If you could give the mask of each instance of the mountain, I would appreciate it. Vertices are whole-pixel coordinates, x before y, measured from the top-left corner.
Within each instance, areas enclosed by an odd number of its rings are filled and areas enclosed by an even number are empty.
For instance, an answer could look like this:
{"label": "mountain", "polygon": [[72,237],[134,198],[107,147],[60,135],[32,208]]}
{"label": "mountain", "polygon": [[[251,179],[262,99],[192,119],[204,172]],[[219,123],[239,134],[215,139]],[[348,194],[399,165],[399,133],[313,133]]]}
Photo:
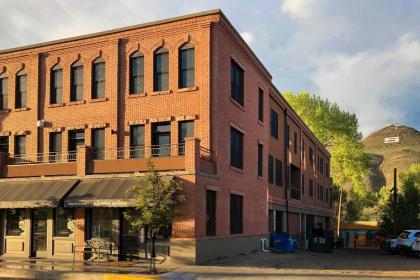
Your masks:
{"label": "mountain", "polygon": [[368,186],[373,190],[378,191],[383,185],[393,185],[393,169],[396,168],[398,173],[407,169],[414,163],[420,163],[420,132],[413,128],[402,125],[388,125],[381,129],[374,132],[362,140],[365,148],[365,152],[371,156],[371,164],[370,173],[367,180]]}

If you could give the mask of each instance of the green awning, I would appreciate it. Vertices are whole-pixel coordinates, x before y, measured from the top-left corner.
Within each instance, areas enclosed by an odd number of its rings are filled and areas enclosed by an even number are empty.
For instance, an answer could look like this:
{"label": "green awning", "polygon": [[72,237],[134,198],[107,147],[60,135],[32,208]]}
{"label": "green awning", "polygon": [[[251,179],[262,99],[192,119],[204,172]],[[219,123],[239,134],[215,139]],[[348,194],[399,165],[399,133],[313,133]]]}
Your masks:
{"label": "green awning", "polygon": [[58,207],[63,198],[72,188],[77,182],[77,180],[36,180],[28,181],[2,182],[0,184],[0,208],[29,208],[52,207]]}
{"label": "green awning", "polygon": [[[145,177],[130,177],[128,178],[113,178],[91,179],[82,179],[81,181],[67,197],[64,201],[65,207],[131,207],[135,206],[135,199],[133,193],[128,190],[133,186],[138,185],[146,185]],[[173,176],[165,176],[163,180],[169,180],[173,178]]]}

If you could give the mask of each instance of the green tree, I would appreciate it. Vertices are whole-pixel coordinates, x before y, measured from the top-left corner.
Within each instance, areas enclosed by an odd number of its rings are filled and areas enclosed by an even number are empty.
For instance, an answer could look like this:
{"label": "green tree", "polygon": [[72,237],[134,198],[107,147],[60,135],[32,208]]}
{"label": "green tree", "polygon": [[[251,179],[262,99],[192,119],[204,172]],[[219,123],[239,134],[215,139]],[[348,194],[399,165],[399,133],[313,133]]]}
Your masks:
{"label": "green tree", "polygon": [[186,199],[182,192],[182,184],[178,181],[174,179],[168,180],[163,180],[162,176],[154,168],[153,162],[149,159],[147,163],[149,171],[146,175],[146,185],[134,185],[128,190],[133,193],[136,200],[135,211],[126,211],[124,215],[134,229],[139,231],[143,228],[146,229],[147,236],[151,237],[152,243],[152,249],[150,267],[150,273],[156,273],[156,256],[155,243],[160,230],[164,229],[169,227],[175,219],[181,215],[178,205]]}
{"label": "green tree", "polygon": [[393,234],[397,234],[403,230],[408,229],[415,229],[420,227],[420,182],[420,164],[413,164],[408,171],[402,172],[399,176],[399,181],[402,186],[399,190],[397,205],[394,205],[393,197],[392,194],[388,195],[388,200],[381,206],[381,228],[384,234],[392,235]]}
{"label": "green tree", "polygon": [[339,189],[339,194],[335,197],[338,201],[340,196],[344,197],[343,204],[345,204],[343,216],[345,220],[351,220],[361,218],[363,206],[373,204],[372,195],[369,195],[364,183],[366,174],[369,167],[369,157],[364,151],[362,143],[362,136],[358,129],[359,127],[356,115],[343,110],[338,105],[318,96],[312,95],[306,92],[302,92],[295,94],[291,92],[284,92],[283,96],[316,136],[324,147],[327,148],[331,155],[331,175],[337,188]]}

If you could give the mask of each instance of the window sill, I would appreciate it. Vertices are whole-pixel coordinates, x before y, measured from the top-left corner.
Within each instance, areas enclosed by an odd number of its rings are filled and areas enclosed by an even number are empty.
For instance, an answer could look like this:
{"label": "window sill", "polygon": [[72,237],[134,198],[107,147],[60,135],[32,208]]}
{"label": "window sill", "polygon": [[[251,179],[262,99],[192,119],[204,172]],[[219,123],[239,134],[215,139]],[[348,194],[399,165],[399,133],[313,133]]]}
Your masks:
{"label": "window sill", "polygon": [[130,98],[128,99],[133,98],[146,97],[147,95],[147,93],[136,93],[134,94],[128,94],[127,98]]}
{"label": "window sill", "polygon": [[262,126],[264,127],[265,125],[262,121],[258,120],[258,123]]}
{"label": "window sill", "polygon": [[27,107],[23,107],[25,108],[16,108],[12,111],[16,112],[27,111],[31,109]]}
{"label": "window sill", "polygon": [[4,110],[0,110],[0,114],[5,114],[10,112],[10,109],[2,109]]}
{"label": "window sill", "polygon": [[169,94],[172,93],[172,90],[167,90],[163,91],[155,91],[151,93],[152,96],[161,95]]}
{"label": "window sill", "polygon": [[230,101],[238,108],[244,112],[245,112],[245,110],[244,106],[240,104],[235,100],[231,97],[230,96]]}
{"label": "window sill", "polygon": [[179,93],[184,92],[197,91],[198,89],[198,87],[196,86],[192,86],[194,87],[180,88],[175,91]]}
{"label": "window sill", "polygon": [[51,108],[62,107],[66,105],[63,103],[59,103],[57,104],[50,104],[49,103],[48,108]]}
{"label": "window sill", "polygon": [[244,174],[244,170],[233,166],[229,165],[229,169],[239,173]]}
{"label": "window sill", "polygon": [[263,181],[263,177],[258,175],[257,178],[259,180]]}
{"label": "window sill", "polygon": [[93,103],[104,102],[108,101],[108,98],[105,97],[103,98],[92,99],[88,102]]}
{"label": "window sill", "polygon": [[81,100],[79,101],[72,101],[67,103],[68,107],[69,106],[84,104],[87,102],[85,100]]}

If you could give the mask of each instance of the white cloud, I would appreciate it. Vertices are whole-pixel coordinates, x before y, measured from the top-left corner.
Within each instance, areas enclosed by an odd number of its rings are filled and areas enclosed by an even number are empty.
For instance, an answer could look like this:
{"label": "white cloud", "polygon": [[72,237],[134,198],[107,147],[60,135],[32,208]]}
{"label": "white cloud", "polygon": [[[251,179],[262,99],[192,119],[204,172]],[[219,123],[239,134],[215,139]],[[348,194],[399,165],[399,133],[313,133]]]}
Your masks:
{"label": "white cloud", "polygon": [[319,1],[315,0],[285,0],[282,4],[281,8],[282,12],[288,15],[292,18],[302,19],[306,19],[311,17],[315,15],[319,4]]}
{"label": "white cloud", "polygon": [[[400,95],[409,88],[420,86],[420,40],[409,33],[400,38],[391,46],[378,51],[372,50],[360,52],[353,55],[335,54],[325,54],[317,60],[317,69],[311,77],[317,89],[317,93],[337,103],[342,107],[357,114],[361,125],[361,129],[364,135],[376,129],[384,126],[387,119],[392,122],[404,120],[408,111],[397,104],[393,104],[391,100],[399,100],[405,97]],[[420,97],[416,100],[411,102],[420,102]]]}
{"label": "white cloud", "polygon": [[251,45],[254,41],[254,35],[252,33],[248,32],[244,32],[240,33],[240,34],[247,44]]}

